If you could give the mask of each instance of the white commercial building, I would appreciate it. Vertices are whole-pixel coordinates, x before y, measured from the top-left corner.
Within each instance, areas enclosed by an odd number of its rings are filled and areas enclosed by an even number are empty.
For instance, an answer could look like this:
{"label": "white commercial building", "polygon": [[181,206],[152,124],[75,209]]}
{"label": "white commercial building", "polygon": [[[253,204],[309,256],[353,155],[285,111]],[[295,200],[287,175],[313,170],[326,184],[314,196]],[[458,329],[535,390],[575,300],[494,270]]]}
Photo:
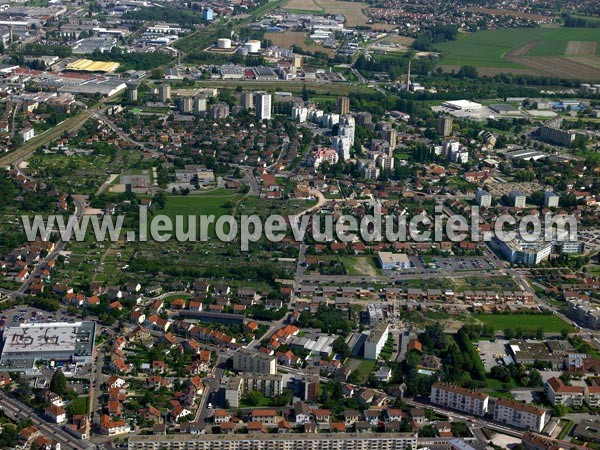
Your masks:
{"label": "white commercial building", "polygon": [[542,240],[534,242],[529,242],[522,240],[505,241],[494,238],[494,241],[507,260],[512,263],[530,265],[536,265],[545,260],[550,256],[552,249],[552,242],[545,242]]}
{"label": "white commercial building", "polygon": [[23,323],[16,325],[8,325],[3,332],[3,347],[0,362],[0,369],[10,371],[23,371],[28,372],[32,370],[36,361],[57,361],[88,364],[92,364],[96,322],[91,321],[81,322]]}
{"label": "white commercial building", "polygon": [[399,253],[385,252],[380,251],[377,255],[378,261],[382,269],[386,270],[403,269],[408,269],[412,266],[409,258],[407,254],[403,253]]}
{"label": "white commercial building", "polygon": [[480,109],[484,106],[481,104],[465,100],[453,100],[451,101],[447,101],[442,104],[442,106],[450,109],[464,111],[471,111]]}

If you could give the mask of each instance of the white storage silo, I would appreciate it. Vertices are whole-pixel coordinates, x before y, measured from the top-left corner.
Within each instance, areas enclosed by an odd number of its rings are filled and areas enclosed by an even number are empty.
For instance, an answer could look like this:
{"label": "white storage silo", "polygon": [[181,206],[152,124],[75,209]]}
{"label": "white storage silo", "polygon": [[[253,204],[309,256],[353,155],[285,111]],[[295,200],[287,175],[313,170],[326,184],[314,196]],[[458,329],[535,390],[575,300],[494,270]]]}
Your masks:
{"label": "white storage silo", "polygon": [[217,48],[222,49],[231,49],[232,43],[231,39],[227,38],[219,38],[217,41]]}

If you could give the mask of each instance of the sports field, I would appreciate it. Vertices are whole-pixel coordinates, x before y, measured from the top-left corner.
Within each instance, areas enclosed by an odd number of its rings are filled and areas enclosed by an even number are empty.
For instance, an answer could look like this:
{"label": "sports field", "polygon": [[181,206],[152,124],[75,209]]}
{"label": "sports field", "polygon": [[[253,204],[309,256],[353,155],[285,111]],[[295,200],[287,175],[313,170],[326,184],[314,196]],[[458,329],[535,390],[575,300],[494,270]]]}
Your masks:
{"label": "sports field", "polygon": [[523,73],[594,81],[600,79],[600,34],[597,29],[553,27],[530,28],[497,30],[489,30],[461,36],[456,41],[437,44],[437,48],[443,52],[441,63],[446,70],[466,65],[477,66],[481,74],[489,74],[505,72]]}
{"label": "sports field", "polygon": [[473,316],[478,320],[486,325],[494,326],[497,332],[509,328],[515,329],[520,328],[526,330],[535,330],[540,327],[547,333],[560,333],[563,329],[567,329],[572,332],[574,328],[559,317],[554,315],[536,314],[480,314]]}

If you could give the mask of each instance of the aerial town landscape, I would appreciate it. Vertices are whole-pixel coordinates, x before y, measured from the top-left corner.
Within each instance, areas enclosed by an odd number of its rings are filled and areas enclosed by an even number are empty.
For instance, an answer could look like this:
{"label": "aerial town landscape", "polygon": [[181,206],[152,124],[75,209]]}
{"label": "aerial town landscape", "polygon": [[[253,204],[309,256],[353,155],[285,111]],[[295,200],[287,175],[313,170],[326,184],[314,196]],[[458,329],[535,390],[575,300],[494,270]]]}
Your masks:
{"label": "aerial town landscape", "polygon": [[500,450],[600,450],[600,0],[0,0],[0,448],[27,450]]}

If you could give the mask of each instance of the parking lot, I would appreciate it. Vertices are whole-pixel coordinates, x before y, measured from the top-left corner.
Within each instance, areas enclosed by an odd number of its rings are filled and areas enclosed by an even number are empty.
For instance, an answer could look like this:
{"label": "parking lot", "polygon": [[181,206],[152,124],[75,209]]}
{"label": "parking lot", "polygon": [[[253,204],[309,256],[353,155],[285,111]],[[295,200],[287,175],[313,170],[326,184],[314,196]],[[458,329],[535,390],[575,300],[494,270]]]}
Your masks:
{"label": "parking lot", "polygon": [[490,371],[491,368],[501,364],[499,361],[507,354],[506,345],[508,344],[508,340],[496,339],[494,343],[487,340],[482,340],[478,342],[479,354],[486,371]]}
{"label": "parking lot", "polygon": [[65,311],[49,312],[26,306],[21,305],[4,311],[2,318],[5,320],[6,324],[17,323],[57,322],[67,322],[77,320],[74,316],[69,314]]}
{"label": "parking lot", "polygon": [[419,270],[428,269],[440,270],[446,272],[490,270],[495,268],[491,260],[485,257],[474,257],[452,258],[429,256],[411,256],[410,261],[414,268]]}

